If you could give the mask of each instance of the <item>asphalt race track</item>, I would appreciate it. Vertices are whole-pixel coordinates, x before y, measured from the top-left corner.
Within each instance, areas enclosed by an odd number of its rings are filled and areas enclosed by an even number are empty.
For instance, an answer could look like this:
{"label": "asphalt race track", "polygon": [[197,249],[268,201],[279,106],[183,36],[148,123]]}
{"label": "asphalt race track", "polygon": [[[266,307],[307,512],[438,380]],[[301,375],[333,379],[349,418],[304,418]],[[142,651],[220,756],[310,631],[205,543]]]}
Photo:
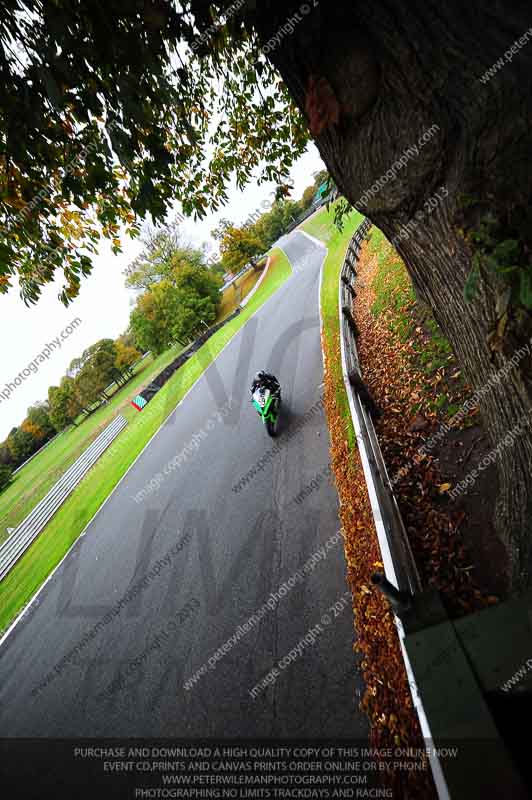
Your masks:
{"label": "asphalt race track", "polygon": [[[326,250],[298,231],[280,240],[295,273],[231,341],[153,438],[27,612],[0,646],[0,736],[5,737],[366,737],[368,724],[357,708],[362,683],[355,664],[353,618],[347,591],[343,547],[338,532],[337,497],[327,473],[329,441],[321,399],[323,375],[318,306],[319,272]],[[262,368],[275,373],[281,382],[283,403],[279,438],[270,439],[249,401],[249,385],[255,371]],[[173,469],[163,470],[188,443],[188,457]],[[262,607],[255,623],[246,622]],[[270,673],[268,682],[249,694]],[[153,475],[165,475],[154,487]],[[62,661],[78,645],[77,654]],[[307,487],[300,503],[294,500]]]}

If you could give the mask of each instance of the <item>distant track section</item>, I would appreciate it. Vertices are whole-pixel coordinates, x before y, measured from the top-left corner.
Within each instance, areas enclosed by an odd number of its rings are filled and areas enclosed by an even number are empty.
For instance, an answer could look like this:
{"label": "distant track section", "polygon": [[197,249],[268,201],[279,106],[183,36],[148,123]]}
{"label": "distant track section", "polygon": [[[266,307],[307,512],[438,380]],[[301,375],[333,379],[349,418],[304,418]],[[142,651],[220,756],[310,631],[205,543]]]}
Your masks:
{"label": "distant track section", "polygon": [[48,493],[12,533],[9,537],[0,547],[0,581],[6,576],[18,560],[42,531],[46,525],[102,454],[124,428],[127,424],[127,420],[120,414],[111,422],[64,474]]}

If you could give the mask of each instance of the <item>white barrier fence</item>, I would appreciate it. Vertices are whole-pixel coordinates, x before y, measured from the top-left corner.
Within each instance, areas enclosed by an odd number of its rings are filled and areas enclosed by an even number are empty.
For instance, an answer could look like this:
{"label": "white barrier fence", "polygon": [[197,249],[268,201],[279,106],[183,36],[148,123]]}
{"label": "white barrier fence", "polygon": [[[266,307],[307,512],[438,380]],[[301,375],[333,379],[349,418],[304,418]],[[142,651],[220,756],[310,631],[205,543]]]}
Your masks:
{"label": "white barrier fence", "polygon": [[106,449],[126,426],[128,421],[120,414],[112,421],[62,476],[47,494],[35,507],[30,513],[14,530],[9,537],[0,547],[0,581],[4,578],[41,532],[49,521]]}

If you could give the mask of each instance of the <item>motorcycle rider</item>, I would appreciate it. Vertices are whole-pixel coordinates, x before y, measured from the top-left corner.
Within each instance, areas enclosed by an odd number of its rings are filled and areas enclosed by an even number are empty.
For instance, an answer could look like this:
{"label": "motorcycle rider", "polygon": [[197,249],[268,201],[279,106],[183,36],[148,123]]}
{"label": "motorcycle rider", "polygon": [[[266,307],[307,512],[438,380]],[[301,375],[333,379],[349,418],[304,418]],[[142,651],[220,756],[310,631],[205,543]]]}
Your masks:
{"label": "motorcycle rider", "polygon": [[269,389],[273,395],[277,395],[280,401],[280,386],[279,382],[275,376],[260,369],[255,375],[252,382],[250,392],[252,396],[258,387],[263,387]]}

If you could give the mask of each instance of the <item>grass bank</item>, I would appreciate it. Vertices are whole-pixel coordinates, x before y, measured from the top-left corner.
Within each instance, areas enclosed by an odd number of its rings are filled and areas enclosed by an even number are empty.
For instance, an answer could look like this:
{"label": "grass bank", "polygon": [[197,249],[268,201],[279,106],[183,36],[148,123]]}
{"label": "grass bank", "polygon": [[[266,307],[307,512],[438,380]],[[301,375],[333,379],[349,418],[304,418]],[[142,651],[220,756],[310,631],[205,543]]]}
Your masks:
{"label": "grass bank", "polygon": [[[258,281],[262,273],[262,269],[251,269],[243,275],[233,284],[222,293],[222,298],[216,321],[220,322],[232,313],[243,299],[249,294]],[[263,261],[263,269],[266,264],[266,258]]]}
{"label": "grass bank", "polygon": [[16,527],[45,495],[56,482],[97,437],[106,426],[120,413],[129,421],[133,420],[138,412],[130,405],[130,400],[161,371],[178,356],[182,349],[179,345],[154,358],[150,355],[137,365],[132,379],[123,388],[119,388],[112,396],[108,404],[102,406],[75,427],[70,428],[64,432],[44,450],[33,458],[29,464],[17,473],[10,484],[0,495],[0,543],[8,536],[7,529]]}
{"label": "grass bank", "polygon": [[[371,311],[375,318],[383,318],[389,329],[408,350],[410,359],[420,371],[424,380],[424,392],[430,399],[427,407],[431,410],[441,412],[444,417],[452,417],[459,409],[459,399],[464,387],[450,344],[443,335],[428,307],[416,298],[412,284],[403,261],[381,231],[373,227],[368,246],[368,256],[376,259],[376,267],[371,286],[375,296]],[[413,411],[417,412],[421,406],[414,404]]]}
{"label": "grass bank", "polygon": [[[328,208],[324,206],[312,215],[299,226],[300,229],[324,242],[325,245],[329,246],[329,241],[336,237],[339,232],[334,225],[334,214],[338,200]],[[351,236],[353,231],[350,226],[351,224],[350,220],[355,218],[362,219],[361,215],[354,211],[346,220],[344,228],[344,232],[351,229]]]}

